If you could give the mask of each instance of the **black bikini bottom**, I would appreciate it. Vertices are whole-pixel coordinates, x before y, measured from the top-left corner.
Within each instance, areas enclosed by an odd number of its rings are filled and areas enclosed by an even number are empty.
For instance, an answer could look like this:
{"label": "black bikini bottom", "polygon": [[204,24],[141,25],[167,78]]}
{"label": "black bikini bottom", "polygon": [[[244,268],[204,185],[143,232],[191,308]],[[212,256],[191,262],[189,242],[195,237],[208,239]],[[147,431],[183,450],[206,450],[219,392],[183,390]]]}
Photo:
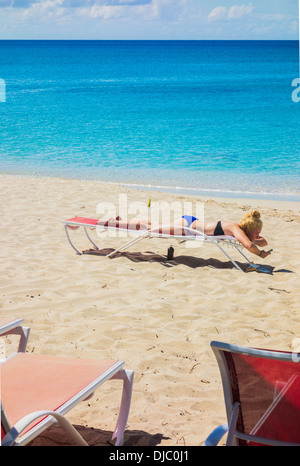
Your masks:
{"label": "black bikini bottom", "polygon": [[222,227],[221,222],[222,221],[218,221],[218,222],[214,231],[214,236],[224,236],[225,234]]}

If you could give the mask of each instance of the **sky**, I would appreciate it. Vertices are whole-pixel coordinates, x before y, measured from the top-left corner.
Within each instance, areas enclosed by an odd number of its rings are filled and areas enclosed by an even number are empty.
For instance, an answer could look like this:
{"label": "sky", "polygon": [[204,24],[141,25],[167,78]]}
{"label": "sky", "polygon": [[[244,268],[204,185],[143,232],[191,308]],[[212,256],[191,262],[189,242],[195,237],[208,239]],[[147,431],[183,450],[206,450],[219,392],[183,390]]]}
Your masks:
{"label": "sky", "polygon": [[236,0],[0,0],[0,39],[72,39],[117,40],[210,40],[214,39],[225,40],[299,40],[299,11],[298,0],[253,0],[249,2]]}

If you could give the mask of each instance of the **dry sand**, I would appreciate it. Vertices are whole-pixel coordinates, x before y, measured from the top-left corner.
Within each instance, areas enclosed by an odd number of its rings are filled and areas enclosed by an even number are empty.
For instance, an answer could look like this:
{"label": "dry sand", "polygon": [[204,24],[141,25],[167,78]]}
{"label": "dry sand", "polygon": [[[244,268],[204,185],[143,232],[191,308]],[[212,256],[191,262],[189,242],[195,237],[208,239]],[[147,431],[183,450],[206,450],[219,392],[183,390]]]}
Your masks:
{"label": "dry sand", "polygon": [[[274,251],[265,261],[251,255],[254,261],[268,267],[272,274],[239,272],[213,244],[191,250],[175,243],[175,261],[166,261],[166,251],[171,241],[153,239],[138,244],[128,252],[113,259],[92,255],[77,255],[68,244],[61,221],[76,215],[97,218],[96,209],[99,202],[109,201],[117,205],[120,193],[128,196],[128,203],[138,200],[147,203],[150,195],[153,201],[183,202],[194,198],[181,195],[135,190],[101,182],[2,175],[1,180],[1,239],[1,302],[0,317],[22,317],[31,330],[28,352],[81,357],[124,359],[127,368],[136,370],[132,404],[125,439],[127,445],[188,446],[201,444],[212,429],[226,420],[220,376],[209,342],[216,340],[242,345],[291,351],[299,334],[299,278],[300,266],[299,243],[299,204],[265,201],[195,198],[197,202],[203,200],[206,219],[226,219],[238,221],[245,211],[259,207],[264,223],[263,233]],[[93,398],[74,409],[68,416],[92,445],[106,445],[114,428],[120,391],[119,381],[112,381],[103,385]],[[35,441],[34,445],[70,445],[70,439],[57,428],[52,428]],[[83,231],[73,231],[72,237],[81,250],[90,247]],[[125,238],[106,238],[100,246],[108,249],[118,246]],[[13,340],[7,340],[7,350],[13,346]],[[240,264],[245,261],[232,252]]]}

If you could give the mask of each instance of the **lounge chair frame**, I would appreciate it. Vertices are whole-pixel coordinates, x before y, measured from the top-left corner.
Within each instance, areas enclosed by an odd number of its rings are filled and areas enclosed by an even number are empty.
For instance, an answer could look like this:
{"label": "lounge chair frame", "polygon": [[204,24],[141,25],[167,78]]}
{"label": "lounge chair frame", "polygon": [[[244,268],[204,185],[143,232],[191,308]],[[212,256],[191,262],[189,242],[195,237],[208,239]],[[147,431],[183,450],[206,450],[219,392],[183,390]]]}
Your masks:
{"label": "lounge chair frame", "polygon": [[238,438],[246,441],[258,443],[270,446],[300,446],[299,444],[281,441],[274,439],[265,438],[254,435],[246,434],[237,430],[236,426],[239,414],[240,403],[233,401],[233,395],[230,382],[230,375],[224,352],[239,353],[239,354],[290,362],[295,362],[292,353],[275,351],[271,351],[244,347],[215,341],[211,341],[211,346],[217,360],[221,376],[223,388],[228,423],[217,427],[207,438],[204,443],[204,446],[215,446],[219,443],[223,436],[227,433],[226,446],[234,446],[238,445]]}
{"label": "lounge chair frame", "polygon": [[[80,402],[90,398],[94,393],[96,389],[106,381],[115,379],[121,380],[123,384],[121,401],[116,426],[111,439],[115,446],[122,445],[124,440],[124,434],[129,414],[133,387],[134,371],[132,370],[124,369],[124,361],[118,360],[105,371],[72,397],[54,411],[44,410],[43,409],[29,414],[11,426],[1,399],[1,426],[5,434],[1,440],[1,446],[21,446],[26,445],[49,427],[56,422],[67,431],[75,443],[82,446],[89,446],[86,442],[69,421],[65,417],[66,412],[67,413]],[[0,360],[0,375],[2,366],[8,363],[11,358],[18,358],[22,353],[24,358],[33,356],[25,354],[30,328],[24,327],[22,318],[13,320],[0,323],[0,336],[14,333],[20,335],[20,342],[18,351],[3,360]],[[32,427],[22,435],[22,433],[35,419],[38,423]]]}
{"label": "lounge chair frame", "polygon": [[[14,319],[10,320],[9,319],[5,320],[0,320],[0,336],[3,336],[11,334],[19,335],[20,338],[18,347],[17,352],[25,352],[27,345],[30,332],[30,328],[23,326],[23,319]],[[15,353],[10,356],[11,358]]]}
{"label": "lounge chair frame", "polygon": [[[187,235],[170,235],[157,232],[158,228],[157,227],[147,230],[137,230],[111,227],[95,224],[95,221],[92,223],[76,221],[75,218],[63,222],[68,242],[78,255],[82,254],[74,245],[71,239],[68,231],[68,227],[83,227],[83,228],[88,239],[98,251],[99,250],[98,246],[90,237],[87,231],[87,228],[97,229],[100,233],[106,231],[106,230],[126,232],[137,236],[108,254],[104,257],[110,258],[118,252],[124,251],[141,241],[148,238],[161,238],[168,239],[173,238],[179,241],[200,241],[202,244],[204,240],[217,246],[238,270],[244,272],[244,271],[230,255],[225,250],[221,245],[231,246],[239,252],[246,260],[250,266],[254,266],[254,265],[243,252],[241,243],[231,236],[209,236],[198,230],[183,226],[179,226],[186,231]],[[169,229],[175,225],[165,225],[159,228]]]}
{"label": "lounge chair frame", "polygon": [[[122,445],[124,440],[124,433],[129,413],[131,401],[134,371],[123,369],[124,361],[118,361],[117,363],[69,400],[56,410],[52,411],[43,410],[31,413],[18,421],[14,426],[10,426],[9,420],[5,412],[5,407],[1,404],[1,423],[6,433],[1,443],[2,446],[24,446],[34,439],[57,421],[71,436],[74,441],[80,445],[88,445],[68,420],[63,416],[67,413],[80,402],[85,400],[91,396],[99,386],[108,380],[118,379],[123,381],[123,386],[121,403],[116,427],[112,436],[112,440],[116,446]],[[23,430],[35,420],[40,418],[43,419],[23,435],[21,435]]]}

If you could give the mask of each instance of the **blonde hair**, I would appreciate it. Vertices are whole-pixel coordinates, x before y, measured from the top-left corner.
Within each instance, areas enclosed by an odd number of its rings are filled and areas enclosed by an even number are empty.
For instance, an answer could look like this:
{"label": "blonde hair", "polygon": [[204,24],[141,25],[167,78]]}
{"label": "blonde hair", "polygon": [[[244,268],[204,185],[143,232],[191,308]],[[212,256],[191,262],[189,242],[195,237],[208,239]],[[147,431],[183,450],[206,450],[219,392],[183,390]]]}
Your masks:
{"label": "blonde hair", "polygon": [[257,210],[253,210],[249,213],[245,214],[241,220],[239,225],[242,230],[246,233],[247,232],[251,233],[252,232],[262,228],[263,224],[262,220],[260,218],[260,212]]}

